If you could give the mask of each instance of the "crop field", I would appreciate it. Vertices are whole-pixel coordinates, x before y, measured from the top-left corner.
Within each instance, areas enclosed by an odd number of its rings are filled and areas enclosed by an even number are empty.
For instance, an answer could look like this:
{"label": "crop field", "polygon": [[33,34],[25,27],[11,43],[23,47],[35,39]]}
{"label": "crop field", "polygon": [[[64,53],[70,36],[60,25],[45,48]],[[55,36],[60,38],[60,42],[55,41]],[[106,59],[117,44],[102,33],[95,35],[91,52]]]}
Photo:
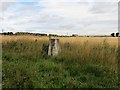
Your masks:
{"label": "crop field", "polygon": [[60,43],[60,47],[61,49],[58,55],[53,57],[47,55],[48,49],[48,45],[49,37],[32,36],[28,35],[20,36],[15,35],[17,36],[12,35],[14,36],[0,36],[2,38],[0,42],[2,42],[2,87],[5,88],[117,88],[119,83],[118,78],[118,51],[119,53],[118,46],[118,37],[59,37]]}

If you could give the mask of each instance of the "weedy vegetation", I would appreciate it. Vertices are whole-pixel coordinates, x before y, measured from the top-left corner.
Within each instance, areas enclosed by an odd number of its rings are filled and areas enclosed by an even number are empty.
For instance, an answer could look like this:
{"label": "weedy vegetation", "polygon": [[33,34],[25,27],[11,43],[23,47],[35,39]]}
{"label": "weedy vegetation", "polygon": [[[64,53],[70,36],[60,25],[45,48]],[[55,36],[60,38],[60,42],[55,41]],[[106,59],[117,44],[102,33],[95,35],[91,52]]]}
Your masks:
{"label": "weedy vegetation", "polygon": [[58,56],[51,57],[47,55],[48,45],[48,37],[28,36],[2,36],[2,87],[5,88],[118,88],[118,53],[119,52],[118,47],[118,38],[116,37],[60,37],[60,41],[61,51]]}

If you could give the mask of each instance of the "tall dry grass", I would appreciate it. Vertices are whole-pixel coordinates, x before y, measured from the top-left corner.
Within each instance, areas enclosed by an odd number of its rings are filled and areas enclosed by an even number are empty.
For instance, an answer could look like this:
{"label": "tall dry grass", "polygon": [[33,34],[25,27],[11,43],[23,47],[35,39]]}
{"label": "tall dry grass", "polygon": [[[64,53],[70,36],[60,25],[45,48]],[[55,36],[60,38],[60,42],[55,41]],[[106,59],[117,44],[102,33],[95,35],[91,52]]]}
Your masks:
{"label": "tall dry grass", "polygon": [[[59,87],[83,87],[81,88],[90,87],[117,87],[118,77],[117,78],[118,68],[118,38],[116,37],[60,37],[60,43],[61,51],[58,56],[54,57],[48,57],[46,47],[48,43],[49,38],[47,37],[31,36],[2,36],[2,41],[1,39],[2,45],[3,55],[2,60],[3,58],[3,80],[4,84],[3,87],[54,87],[52,88]],[[26,78],[24,80],[24,77],[28,77]]]}
{"label": "tall dry grass", "polygon": [[[116,56],[118,48],[118,38],[116,37],[60,37],[61,51],[60,55],[62,56],[59,56],[67,59],[65,60],[70,60],[72,59],[76,61],[92,61],[104,63],[108,61],[109,62],[115,66],[116,62]],[[48,44],[49,37],[32,36],[28,35],[24,36],[25,35],[21,36],[2,36],[2,42],[4,47],[4,44],[10,45],[11,47],[15,47],[16,44],[17,46],[17,49],[21,49],[22,48],[21,52],[22,54],[25,48],[26,52],[30,53],[33,55],[41,55],[42,49],[43,44]],[[13,45],[14,43],[15,45]],[[33,52],[34,54],[32,54]],[[14,46],[11,46],[12,45]]]}

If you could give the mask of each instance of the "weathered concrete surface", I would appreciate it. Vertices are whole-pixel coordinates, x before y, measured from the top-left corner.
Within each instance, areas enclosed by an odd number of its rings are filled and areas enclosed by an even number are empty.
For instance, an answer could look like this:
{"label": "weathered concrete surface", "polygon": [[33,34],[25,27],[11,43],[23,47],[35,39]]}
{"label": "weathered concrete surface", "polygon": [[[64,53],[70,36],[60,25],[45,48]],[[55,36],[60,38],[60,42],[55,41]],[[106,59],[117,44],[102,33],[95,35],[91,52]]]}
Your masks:
{"label": "weathered concrete surface", "polygon": [[54,56],[58,55],[58,54],[60,50],[59,39],[49,39],[49,43],[48,54],[50,56]]}

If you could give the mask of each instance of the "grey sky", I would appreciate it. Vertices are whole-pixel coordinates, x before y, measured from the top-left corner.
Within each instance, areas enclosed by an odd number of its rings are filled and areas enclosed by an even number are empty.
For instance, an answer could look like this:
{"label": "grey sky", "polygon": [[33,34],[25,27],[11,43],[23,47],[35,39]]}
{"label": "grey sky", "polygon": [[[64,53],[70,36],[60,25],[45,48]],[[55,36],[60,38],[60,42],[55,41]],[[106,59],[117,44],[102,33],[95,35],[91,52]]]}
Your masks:
{"label": "grey sky", "polygon": [[30,0],[26,0],[26,2],[23,0],[12,0],[8,2],[6,1],[0,3],[0,13],[0,19],[1,23],[0,24],[1,30],[4,29],[4,31],[21,32],[31,32],[48,33],[65,34],[69,34],[76,33],[82,35],[89,35],[87,34],[96,35],[94,34],[99,35],[107,35],[111,33],[112,32],[117,32],[118,30],[118,0],[72,0]]}

